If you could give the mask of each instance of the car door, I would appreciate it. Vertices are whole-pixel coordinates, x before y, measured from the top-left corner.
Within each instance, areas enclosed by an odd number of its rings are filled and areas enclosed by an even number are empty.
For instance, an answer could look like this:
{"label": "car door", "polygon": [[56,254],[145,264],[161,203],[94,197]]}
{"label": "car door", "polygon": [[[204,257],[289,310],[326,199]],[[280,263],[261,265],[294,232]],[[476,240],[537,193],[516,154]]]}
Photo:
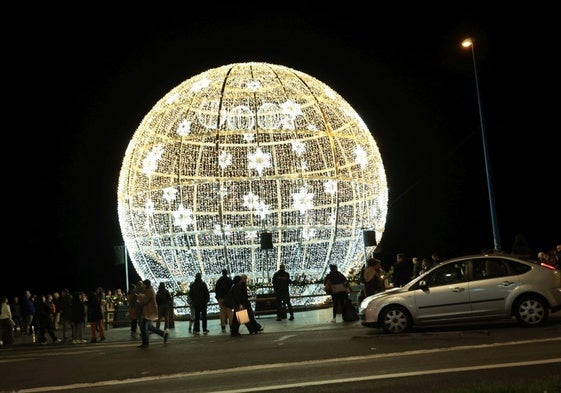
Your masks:
{"label": "car door", "polygon": [[426,287],[419,286],[415,290],[416,319],[418,323],[428,324],[432,323],[449,321],[452,322],[456,319],[461,319],[467,317],[471,311],[469,301],[468,283],[466,280],[466,267],[467,265],[465,261],[451,262],[438,267],[425,276]]}
{"label": "car door", "polygon": [[510,311],[506,306],[506,300],[511,292],[519,285],[518,275],[510,267],[507,261],[501,258],[496,257],[492,258],[473,259],[472,263],[472,270],[473,274],[470,281],[469,290],[472,313],[474,317],[509,317]]}

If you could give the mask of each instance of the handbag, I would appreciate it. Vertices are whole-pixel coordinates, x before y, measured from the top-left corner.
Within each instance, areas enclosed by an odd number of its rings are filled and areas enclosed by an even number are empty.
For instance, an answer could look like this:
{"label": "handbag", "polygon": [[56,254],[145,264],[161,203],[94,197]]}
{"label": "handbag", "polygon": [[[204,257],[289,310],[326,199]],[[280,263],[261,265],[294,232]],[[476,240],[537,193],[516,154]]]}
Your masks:
{"label": "handbag", "polygon": [[243,324],[249,323],[250,321],[249,315],[247,309],[236,310],[236,317],[240,325]]}

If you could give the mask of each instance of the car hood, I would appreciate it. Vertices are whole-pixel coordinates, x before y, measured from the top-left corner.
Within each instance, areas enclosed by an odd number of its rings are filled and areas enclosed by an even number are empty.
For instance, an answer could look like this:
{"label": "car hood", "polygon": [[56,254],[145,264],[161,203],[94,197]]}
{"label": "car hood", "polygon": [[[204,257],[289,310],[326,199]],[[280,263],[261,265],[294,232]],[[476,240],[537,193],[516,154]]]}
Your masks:
{"label": "car hood", "polygon": [[408,287],[398,287],[396,288],[392,288],[375,294],[367,297],[361,302],[360,309],[365,309],[370,301],[387,297],[397,294],[401,293],[406,292]]}

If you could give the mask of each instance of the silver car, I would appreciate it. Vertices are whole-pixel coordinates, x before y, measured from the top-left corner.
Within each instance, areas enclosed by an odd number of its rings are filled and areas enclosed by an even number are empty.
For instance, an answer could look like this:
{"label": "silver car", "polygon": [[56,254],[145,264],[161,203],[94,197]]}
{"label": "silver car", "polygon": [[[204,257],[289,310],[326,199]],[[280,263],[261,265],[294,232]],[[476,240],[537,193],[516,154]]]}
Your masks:
{"label": "silver car", "polygon": [[440,324],[452,324],[516,318],[522,324],[529,327],[543,325],[547,320],[550,312],[561,310],[561,272],[554,267],[504,254],[488,254],[457,257],[440,263],[402,287],[389,289],[383,292],[365,298],[358,309],[362,326],[380,328],[389,333],[403,333],[415,326],[426,326]]}

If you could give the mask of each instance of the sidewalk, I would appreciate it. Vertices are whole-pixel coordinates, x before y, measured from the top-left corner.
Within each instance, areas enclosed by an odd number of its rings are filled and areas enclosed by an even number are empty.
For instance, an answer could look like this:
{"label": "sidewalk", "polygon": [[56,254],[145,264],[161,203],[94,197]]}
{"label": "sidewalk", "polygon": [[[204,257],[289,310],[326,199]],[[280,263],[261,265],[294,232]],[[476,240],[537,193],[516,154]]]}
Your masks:
{"label": "sidewalk", "polygon": [[[353,322],[343,322],[341,314],[337,315],[337,323],[331,323],[332,313],[332,307],[324,307],[315,309],[299,310],[295,307],[294,320],[283,319],[282,321],[276,321],[276,314],[258,315],[257,319],[264,329],[262,334],[284,332],[288,333],[296,331],[308,330],[335,329],[359,323],[359,321]],[[15,338],[14,344],[3,346],[6,347],[24,345],[40,345],[46,347],[54,345],[58,346],[65,345],[98,345],[98,343],[90,343],[90,328],[86,325],[83,336],[87,343],[81,344],[62,343],[54,344],[48,338],[48,344],[44,345],[33,343],[31,336],[19,336]],[[106,340],[102,343],[130,342],[131,338],[130,327],[119,327],[115,328],[109,327],[106,331]],[[174,327],[169,329],[169,335],[170,339],[196,337],[188,331],[189,325],[189,321],[179,320],[174,320]],[[221,333],[220,321],[215,315],[208,319],[208,336],[220,336],[229,335],[229,331],[227,327],[226,333]],[[62,330],[56,330],[55,332],[58,338],[62,338]],[[239,331],[243,334],[249,334],[246,328],[242,327]],[[140,335],[136,339],[140,341]]]}

